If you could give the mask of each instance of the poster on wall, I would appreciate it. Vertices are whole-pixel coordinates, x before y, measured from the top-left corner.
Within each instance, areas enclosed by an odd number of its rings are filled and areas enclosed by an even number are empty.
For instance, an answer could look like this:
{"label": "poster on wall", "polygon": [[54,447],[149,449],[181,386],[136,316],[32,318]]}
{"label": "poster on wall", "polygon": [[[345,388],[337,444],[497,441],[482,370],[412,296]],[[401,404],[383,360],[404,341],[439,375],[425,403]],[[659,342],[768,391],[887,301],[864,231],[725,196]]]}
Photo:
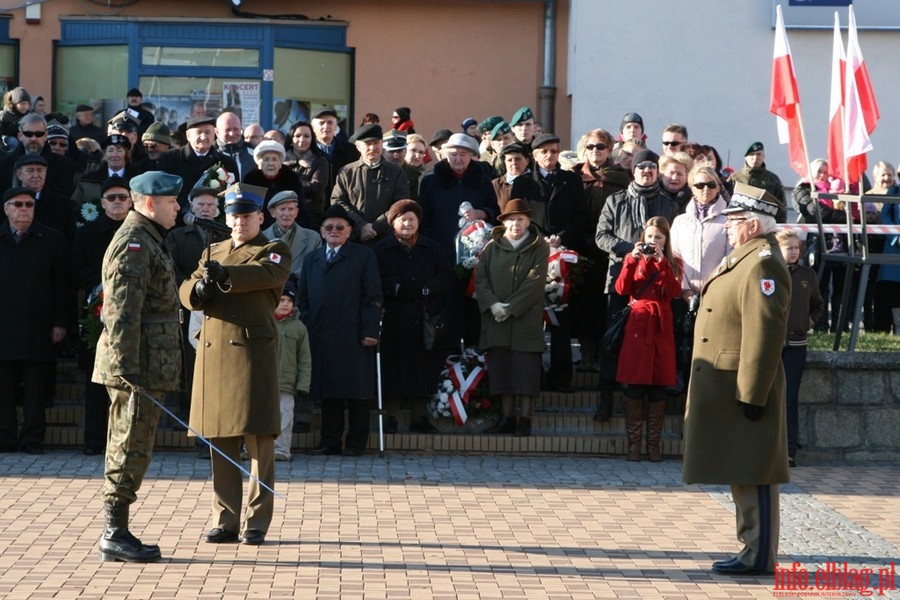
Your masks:
{"label": "poster on wall", "polygon": [[272,127],[287,134],[292,124],[298,121],[310,121],[310,102],[296,99],[280,98],[273,99],[273,116]]}
{"label": "poster on wall", "polygon": [[157,122],[165,123],[172,131],[177,130],[179,125],[185,121],[190,112],[191,102],[191,97],[186,95],[163,95],[153,98],[156,108],[155,116]]}
{"label": "poster on wall", "polygon": [[192,90],[190,94],[191,101],[189,114],[186,118],[197,117],[217,117],[222,110],[222,93],[204,90]]}
{"label": "poster on wall", "polygon": [[224,110],[233,112],[239,116],[243,124],[259,123],[260,119],[259,109],[261,84],[257,81],[247,81],[233,82],[225,81],[223,84]]}

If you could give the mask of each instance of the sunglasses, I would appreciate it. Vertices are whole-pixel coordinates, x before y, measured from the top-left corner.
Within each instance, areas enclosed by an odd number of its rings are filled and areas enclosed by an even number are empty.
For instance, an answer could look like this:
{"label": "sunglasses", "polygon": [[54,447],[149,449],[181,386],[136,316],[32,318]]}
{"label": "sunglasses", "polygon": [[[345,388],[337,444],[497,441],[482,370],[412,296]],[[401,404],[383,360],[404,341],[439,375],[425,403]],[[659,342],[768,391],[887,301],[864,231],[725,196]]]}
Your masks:
{"label": "sunglasses", "polygon": [[326,231],[334,231],[341,232],[345,230],[347,226],[341,225],[334,225],[328,224],[330,225],[323,225],[323,229]]}
{"label": "sunglasses", "polygon": [[30,138],[34,137],[38,137],[38,138],[46,136],[46,131],[24,131],[24,130],[20,133],[25,137]]}
{"label": "sunglasses", "polygon": [[635,168],[642,169],[649,169],[654,170],[658,168],[658,164],[648,161],[644,161],[637,164]]}
{"label": "sunglasses", "polygon": [[715,182],[709,181],[711,182],[697,182],[692,186],[696,189],[701,190],[705,188],[708,189],[713,189],[718,187],[718,184]]}
{"label": "sunglasses", "polygon": [[124,202],[130,198],[129,194],[123,193],[114,193],[112,194],[106,194],[103,198],[109,201],[119,201]]}
{"label": "sunglasses", "polygon": [[601,143],[592,144],[588,144],[584,147],[589,151],[598,150],[604,150],[608,148],[607,144],[601,142]]}
{"label": "sunglasses", "polygon": [[662,141],[663,146],[680,146],[684,144],[684,142],[678,141]]}
{"label": "sunglasses", "polygon": [[6,202],[6,205],[12,206],[16,208],[33,208],[36,202],[32,201],[15,201],[11,200]]}

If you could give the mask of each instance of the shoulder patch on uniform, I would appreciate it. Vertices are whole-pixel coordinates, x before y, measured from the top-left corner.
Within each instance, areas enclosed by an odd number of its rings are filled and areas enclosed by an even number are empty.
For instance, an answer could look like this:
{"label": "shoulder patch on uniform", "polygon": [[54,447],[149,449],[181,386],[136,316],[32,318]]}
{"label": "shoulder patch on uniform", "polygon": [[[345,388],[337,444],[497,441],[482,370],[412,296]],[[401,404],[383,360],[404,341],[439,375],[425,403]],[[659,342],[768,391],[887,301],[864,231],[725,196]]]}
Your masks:
{"label": "shoulder patch on uniform", "polygon": [[760,288],[762,292],[765,296],[771,296],[775,291],[775,280],[773,279],[764,278],[760,280]]}
{"label": "shoulder patch on uniform", "polygon": [[128,243],[127,248],[128,251],[140,251],[141,249],[141,244],[136,242],[131,242],[133,243]]}
{"label": "shoulder patch on uniform", "polygon": [[280,254],[274,253],[270,253],[269,257],[270,261],[276,264],[280,264],[282,257]]}

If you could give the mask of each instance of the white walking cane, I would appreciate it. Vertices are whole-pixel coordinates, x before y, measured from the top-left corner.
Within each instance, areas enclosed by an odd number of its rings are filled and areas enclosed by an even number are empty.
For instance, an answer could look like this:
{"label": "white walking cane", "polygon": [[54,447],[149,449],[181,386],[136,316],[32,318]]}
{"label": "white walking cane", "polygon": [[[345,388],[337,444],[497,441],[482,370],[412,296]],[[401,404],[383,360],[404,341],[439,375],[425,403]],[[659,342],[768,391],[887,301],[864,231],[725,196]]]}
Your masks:
{"label": "white walking cane", "polygon": [[378,340],[376,346],[376,370],[377,392],[378,421],[379,439],[379,457],[384,459],[384,436],[382,378],[381,369],[381,332],[383,320],[383,310],[379,320],[379,327]]}

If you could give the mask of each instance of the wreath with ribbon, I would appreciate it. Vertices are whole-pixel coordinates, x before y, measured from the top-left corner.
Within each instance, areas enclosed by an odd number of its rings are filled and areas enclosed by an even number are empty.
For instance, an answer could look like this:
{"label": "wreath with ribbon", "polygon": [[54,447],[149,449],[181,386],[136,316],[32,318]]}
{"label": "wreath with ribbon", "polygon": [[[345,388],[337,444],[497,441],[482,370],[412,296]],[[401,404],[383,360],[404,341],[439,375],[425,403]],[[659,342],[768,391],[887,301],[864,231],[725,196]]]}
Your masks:
{"label": "wreath with ribbon", "polygon": [[496,414],[500,407],[491,401],[487,367],[484,355],[470,348],[465,350],[462,355],[454,355],[447,358],[441,376],[437,391],[434,395],[430,404],[430,411],[435,418],[452,417],[456,425],[464,425],[469,419]]}

